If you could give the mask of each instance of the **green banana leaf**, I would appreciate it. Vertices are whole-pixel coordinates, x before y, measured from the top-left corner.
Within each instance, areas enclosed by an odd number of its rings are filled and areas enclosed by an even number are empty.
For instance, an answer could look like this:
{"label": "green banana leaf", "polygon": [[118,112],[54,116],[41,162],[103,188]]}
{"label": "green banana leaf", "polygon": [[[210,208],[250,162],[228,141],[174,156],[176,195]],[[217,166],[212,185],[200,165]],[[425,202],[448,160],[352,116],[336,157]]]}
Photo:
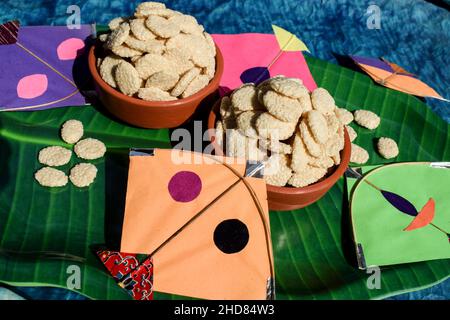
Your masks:
{"label": "green banana leaf", "polygon": [[[0,246],[0,282],[15,285],[42,285],[66,287],[70,273],[67,268],[73,264],[81,267],[81,288],[73,290],[94,299],[130,299],[106,272],[92,252],[92,247],[106,242],[108,220],[113,209],[109,201],[124,194],[123,185],[113,183],[110,176],[116,172],[126,174],[126,162],[114,161],[109,165],[110,157],[95,162],[99,170],[97,181],[89,189],[77,189],[70,185],[55,191],[40,187],[34,180],[33,175],[38,168],[37,155],[39,150],[48,145],[64,145],[58,135],[59,126],[67,119],[80,119],[86,126],[86,136],[100,138],[108,147],[108,154],[120,153],[120,148],[135,147],[170,147],[169,130],[147,130],[130,127],[104,114],[100,106],[83,106],[35,112],[0,113],[0,231],[2,236]],[[356,268],[343,178],[320,201],[306,208],[294,211],[270,213],[272,239],[275,261],[277,299],[358,299],[379,298],[432,285],[448,277],[450,273],[450,260],[440,260],[381,268],[381,289],[369,289],[367,284],[370,274]],[[372,110],[382,117],[381,125],[374,132],[354,126],[358,134],[356,142],[370,152],[369,164],[385,163],[374,151],[374,140],[381,136],[391,137],[398,142],[400,150],[399,161],[432,160],[450,160],[450,142],[449,125],[436,115],[422,102],[416,98],[375,85],[366,75],[307,56],[307,62],[318,85],[327,89],[335,96],[337,105],[352,110],[362,108]],[[177,299],[182,297],[156,292],[155,299]],[[59,252],[72,255],[64,257],[39,254],[45,251]],[[75,159],[65,169],[76,163]]]}

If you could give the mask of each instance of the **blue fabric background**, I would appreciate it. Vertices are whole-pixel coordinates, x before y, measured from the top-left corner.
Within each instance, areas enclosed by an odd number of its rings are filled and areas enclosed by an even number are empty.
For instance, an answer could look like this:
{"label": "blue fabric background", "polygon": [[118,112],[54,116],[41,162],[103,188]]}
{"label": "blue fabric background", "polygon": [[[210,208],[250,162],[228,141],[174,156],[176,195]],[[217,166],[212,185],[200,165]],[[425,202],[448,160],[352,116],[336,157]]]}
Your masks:
{"label": "blue fabric background", "polygon": [[[449,13],[450,0],[433,1],[413,0],[277,0],[246,1],[242,0],[179,0],[177,1],[164,1],[168,7],[193,15],[204,25],[206,30],[211,33],[234,33],[251,32],[272,33],[271,24],[275,24],[296,34],[306,43],[314,56],[337,63],[335,54],[351,54],[378,57],[382,56],[402,66],[432,86],[443,96],[450,99],[450,11]],[[69,5],[76,4],[81,8],[81,22],[105,24],[112,18],[131,14],[139,1],[133,0],[38,0],[30,1],[4,0],[0,3],[0,22],[18,18],[23,25],[64,25],[69,15],[66,11]],[[400,295],[395,299],[450,299],[450,279],[443,283],[432,288],[413,293]],[[20,293],[31,298],[68,298],[60,289],[46,289],[41,290],[31,289],[20,289]],[[370,4],[378,5],[381,13],[381,29],[367,29],[367,10]],[[428,98],[427,102],[434,111],[450,123],[450,104]]]}

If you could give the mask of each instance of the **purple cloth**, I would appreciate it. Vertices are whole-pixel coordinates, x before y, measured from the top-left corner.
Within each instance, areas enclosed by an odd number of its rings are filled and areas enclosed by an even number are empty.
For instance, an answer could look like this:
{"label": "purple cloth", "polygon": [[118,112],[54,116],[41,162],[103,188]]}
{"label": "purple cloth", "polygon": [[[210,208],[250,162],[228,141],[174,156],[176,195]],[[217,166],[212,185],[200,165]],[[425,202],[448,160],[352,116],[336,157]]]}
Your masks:
{"label": "purple cloth", "polygon": [[[74,105],[82,105],[86,103],[84,97],[77,91],[79,86],[84,84],[79,82],[88,81],[89,77],[86,77],[86,61],[85,57],[87,48],[86,40],[91,33],[90,25],[82,25],[80,29],[69,29],[64,26],[44,26],[20,27],[17,44],[0,45],[0,84],[2,93],[0,97],[0,110],[37,110]],[[24,47],[56,69],[60,75],[28,52]]]}

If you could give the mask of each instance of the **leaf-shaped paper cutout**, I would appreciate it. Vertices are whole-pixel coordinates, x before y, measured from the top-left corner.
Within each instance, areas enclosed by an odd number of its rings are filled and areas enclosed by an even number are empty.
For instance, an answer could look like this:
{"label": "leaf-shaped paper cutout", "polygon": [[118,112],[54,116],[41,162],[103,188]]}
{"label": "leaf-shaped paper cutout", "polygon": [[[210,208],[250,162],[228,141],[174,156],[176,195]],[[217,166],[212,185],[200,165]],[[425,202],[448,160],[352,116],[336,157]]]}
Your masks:
{"label": "leaf-shaped paper cutout", "polygon": [[412,216],[416,216],[418,214],[417,210],[411,202],[410,202],[406,199],[394,193],[387,191],[381,190],[381,192],[385,199],[398,210],[404,213]]}
{"label": "leaf-shaped paper cutout", "polygon": [[57,55],[60,60],[73,60],[77,58],[77,57],[81,52],[81,51],[85,46],[85,44],[83,40],[78,38],[68,38],[60,43],[57,48]]}
{"label": "leaf-shaped paper cutout", "polygon": [[13,20],[15,21],[9,21],[5,23],[0,25],[0,45],[4,45],[15,44],[17,41],[19,28],[20,24],[18,20]]}
{"label": "leaf-shaped paper cutout", "polygon": [[48,85],[48,80],[47,75],[43,74],[33,74],[24,77],[20,79],[18,83],[16,88],[18,97],[24,99],[32,99],[38,97],[42,95],[47,91]]}
{"label": "leaf-shaped paper cutout", "polygon": [[244,83],[253,83],[257,85],[266,80],[270,78],[270,73],[267,67],[255,67],[247,69],[241,74],[240,78],[243,84]]}
{"label": "leaf-shaped paper cutout", "polygon": [[428,201],[413,220],[404,230],[405,231],[409,231],[421,228],[427,225],[432,222],[433,219],[435,214],[435,202],[433,198],[430,198]]}
{"label": "leaf-shaped paper cutout", "polygon": [[272,27],[276,37],[281,50],[284,51],[305,51],[310,52],[309,50],[303,41],[301,41],[298,37],[284,29],[279,27],[275,25],[272,25]]}

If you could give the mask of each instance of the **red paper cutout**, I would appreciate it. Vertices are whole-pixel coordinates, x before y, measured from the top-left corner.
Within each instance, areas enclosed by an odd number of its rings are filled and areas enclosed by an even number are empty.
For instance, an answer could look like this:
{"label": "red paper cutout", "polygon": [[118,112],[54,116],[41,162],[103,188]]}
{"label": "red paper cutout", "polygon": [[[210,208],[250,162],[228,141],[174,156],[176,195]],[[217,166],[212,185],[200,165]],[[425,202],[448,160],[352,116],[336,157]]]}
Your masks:
{"label": "red paper cutout", "polygon": [[96,252],[102,262],[121,287],[128,291],[129,294],[136,300],[153,300],[153,262],[151,258],[147,258],[141,264],[138,260],[136,255],[120,252],[104,250],[100,250]]}
{"label": "red paper cutout", "polygon": [[430,198],[428,201],[413,220],[404,230],[405,231],[409,231],[421,228],[428,225],[430,223],[431,223],[434,217],[435,211],[435,202],[433,198]]}

